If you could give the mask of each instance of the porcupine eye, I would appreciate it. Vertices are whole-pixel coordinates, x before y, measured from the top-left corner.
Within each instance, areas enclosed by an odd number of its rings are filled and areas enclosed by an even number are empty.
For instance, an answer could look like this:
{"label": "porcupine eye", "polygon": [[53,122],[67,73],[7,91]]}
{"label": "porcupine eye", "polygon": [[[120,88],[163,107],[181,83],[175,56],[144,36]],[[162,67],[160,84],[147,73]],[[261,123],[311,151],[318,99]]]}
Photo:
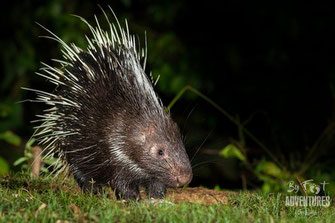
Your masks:
{"label": "porcupine eye", "polygon": [[158,155],[162,156],[163,154],[164,156],[164,153],[162,149],[161,148],[158,152]]}

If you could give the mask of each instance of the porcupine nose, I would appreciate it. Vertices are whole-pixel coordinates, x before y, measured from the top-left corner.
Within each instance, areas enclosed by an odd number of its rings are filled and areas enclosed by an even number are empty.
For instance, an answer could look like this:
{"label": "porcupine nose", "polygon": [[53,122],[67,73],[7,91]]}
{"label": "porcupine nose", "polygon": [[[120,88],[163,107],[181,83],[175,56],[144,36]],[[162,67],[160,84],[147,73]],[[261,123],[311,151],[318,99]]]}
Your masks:
{"label": "porcupine nose", "polygon": [[178,176],[176,176],[177,185],[180,186],[182,186],[190,183],[192,179],[193,176],[192,171],[187,171],[182,174]]}

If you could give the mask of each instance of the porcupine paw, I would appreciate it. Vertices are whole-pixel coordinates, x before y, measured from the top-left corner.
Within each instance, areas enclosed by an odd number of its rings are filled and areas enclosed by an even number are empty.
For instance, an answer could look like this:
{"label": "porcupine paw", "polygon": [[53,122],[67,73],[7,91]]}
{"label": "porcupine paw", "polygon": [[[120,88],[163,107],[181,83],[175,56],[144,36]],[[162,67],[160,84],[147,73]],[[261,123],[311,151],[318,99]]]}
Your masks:
{"label": "porcupine paw", "polygon": [[116,198],[119,200],[130,200],[128,199],[135,200],[140,200],[141,198],[138,186],[130,186],[130,187],[122,189],[116,189],[115,192]]}
{"label": "porcupine paw", "polygon": [[102,194],[104,191],[100,185],[84,184],[81,188],[82,192],[85,193],[92,193],[96,195],[98,194]]}
{"label": "porcupine paw", "polygon": [[147,195],[149,198],[162,199],[164,198],[166,192],[166,188],[164,184],[161,182],[157,180],[153,180],[147,184],[146,187],[146,191]]}
{"label": "porcupine paw", "polygon": [[74,173],[74,178],[81,189],[82,192],[84,193],[88,193],[99,194],[103,193],[103,189],[102,189],[101,185],[96,184],[94,180],[92,178],[91,180],[87,182],[82,179],[84,178],[79,177],[75,174]]}

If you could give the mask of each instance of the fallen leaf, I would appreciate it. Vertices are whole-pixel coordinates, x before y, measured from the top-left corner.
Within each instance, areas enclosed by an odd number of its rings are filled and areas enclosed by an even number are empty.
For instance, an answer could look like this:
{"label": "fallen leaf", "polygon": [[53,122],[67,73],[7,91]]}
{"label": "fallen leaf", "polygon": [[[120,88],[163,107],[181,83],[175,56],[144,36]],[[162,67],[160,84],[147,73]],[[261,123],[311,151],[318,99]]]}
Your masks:
{"label": "fallen leaf", "polygon": [[42,203],[39,207],[35,213],[35,217],[37,217],[39,211],[43,209],[47,206],[45,203]]}
{"label": "fallen leaf", "polygon": [[79,215],[81,212],[80,208],[74,204],[72,204],[68,207],[75,213],[73,214]]}

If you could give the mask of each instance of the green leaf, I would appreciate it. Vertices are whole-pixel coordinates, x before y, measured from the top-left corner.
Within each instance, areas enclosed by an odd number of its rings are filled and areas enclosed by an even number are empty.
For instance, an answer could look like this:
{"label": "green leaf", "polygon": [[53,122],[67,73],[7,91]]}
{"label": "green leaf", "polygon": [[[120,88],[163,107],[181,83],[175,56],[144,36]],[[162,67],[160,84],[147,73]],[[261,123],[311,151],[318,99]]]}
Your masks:
{"label": "green leaf", "polygon": [[48,159],[44,159],[43,162],[48,165],[51,165],[57,162],[57,158],[50,158]]}
{"label": "green leaf", "polygon": [[215,185],[214,188],[214,190],[219,191],[223,191],[223,189],[219,186],[221,185]]}
{"label": "green leaf", "polygon": [[268,175],[276,177],[280,177],[282,176],[282,172],[281,170],[275,163],[264,160],[262,160],[256,167],[256,172],[263,173],[267,174]]}
{"label": "green leaf", "polygon": [[230,144],[225,147],[225,148],[220,151],[219,155],[225,158],[236,158],[242,161],[245,161],[246,159],[245,157],[241,152],[235,145],[231,144]]}
{"label": "green leaf", "polygon": [[31,138],[26,144],[25,147],[26,149],[31,148],[33,143],[36,141],[35,138]]}
{"label": "green leaf", "polygon": [[8,98],[0,101],[0,116],[1,120],[0,129],[0,133],[6,131],[10,129],[16,129],[21,128],[23,124],[22,115],[22,103],[17,103],[13,100]]}
{"label": "green leaf", "polygon": [[8,173],[9,169],[9,167],[8,162],[1,157],[0,158],[0,176],[2,176],[7,173]]}
{"label": "green leaf", "polygon": [[17,146],[19,146],[21,142],[21,138],[17,135],[13,133],[14,132],[7,130],[9,131],[7,131],[0,133],[0,139],[4,140],[5,141],[10,144]]}
{"label": "green leaf", "polygon": [[27,160],[29,158],[25,157],[20,157],[20,158],[16,160],[13,164],[15,166],[17,166],[21,164]]}
{"label": "green leaf", "polygon": [[266,182],[262,185],[262,191],[265,193],[269,193],[272,189],[272,185],[270,183]]}
{"label": "green leaf", "polygon": [[48,171],[50,170],[45,167],[41,167],[41,172],[46,173],[50,172]]}

